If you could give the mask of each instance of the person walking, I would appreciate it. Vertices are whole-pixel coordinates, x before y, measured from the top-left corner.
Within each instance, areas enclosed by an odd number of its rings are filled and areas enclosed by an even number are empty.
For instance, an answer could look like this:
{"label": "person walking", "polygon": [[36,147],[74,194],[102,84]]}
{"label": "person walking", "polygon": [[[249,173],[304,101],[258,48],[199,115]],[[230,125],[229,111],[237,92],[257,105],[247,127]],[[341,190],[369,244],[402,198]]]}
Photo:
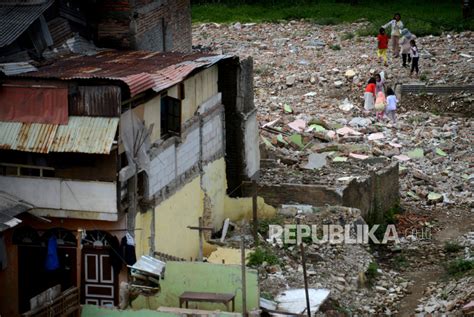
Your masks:
{"label": "person walking", "polygon": [[396,123],[396,111],[398,102],[399,102],[392,88],[389,87],[387,90],[387,101],[386,114],[388,118],[393,122],[391,123]]}
{"label": "person walking", "polygon": [[401,15],[398,13],[396,13],[393,19],[381,27],[385,29],[390,26],[391,28],[391,34],[392,44],[393,56],[395,57],[399,57],[400,52],[399,41],[401,33],[402,28],[403,29],[404,25],[402,21],[401,20]]}
{"label": "person walking", "polygon": [[377,38],[378,43],[377,56],[383,60],[385,66],[388,66],[387,59],[387,55],[388,43],[389,39],[386,33],[384,28],[380,28],[379,31]]}
{"label": "person walking", "polygon": [[410,52],[410,54],[412,61],[411,69],[410,74],[410,78],[415,70],[416,72],[416,77],[418,77],[419,73],[419,53],[415,40],[411,40],[410,43],[411,47]]}
{"label": "person walking", "polygon": [[376,81],[374,77],[371,77],[369,80],[364,93],[364,109],[367,111],[372,111],[374,108],[374,102],[376,94],[375,95],[376,85]]}
{"label": "person walking", "polygon": [[401,32],[402,37],[400,42],[401,46],[402,62],[402,66],[406,68],[407,66],[411,64],[411,59],[410,52],[411,48],[410,41],[416,39],[416,36],[409,31],[409,30],[405,28]]}

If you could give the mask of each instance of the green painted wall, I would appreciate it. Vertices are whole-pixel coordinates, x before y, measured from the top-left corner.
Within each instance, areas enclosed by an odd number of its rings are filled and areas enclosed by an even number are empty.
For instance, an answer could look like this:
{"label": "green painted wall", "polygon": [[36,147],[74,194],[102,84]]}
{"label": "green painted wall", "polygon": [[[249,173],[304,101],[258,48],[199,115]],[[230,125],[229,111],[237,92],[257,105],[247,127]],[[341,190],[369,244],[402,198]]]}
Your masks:
{"label": "green painted wall", "polygon": [[83,305],[81,313],[81,317],[176,317],[176,314],[162,312],[158,312],[150,310],[136,310],[138,311],[130,310],[125,310],[123,311],[114,309],[110,309],[96,306],[92,305]]}
{"label": "green painted wall", "polygon": [[[161,282],[161,292],[155,296],[147,298],[140,296],[134,301],[132,305],[134,309],[156,309],[161,306],[174,307],[179,307],[179,295],[186,291],[228,293],[236,294],[236,312],[242,312],[241,281],[241,267],[238,265],[227,265],[198,262],[167,262],[165,272],[165,277]],[[247,269],[246,273],[247,293],[247,309],[250,310],[259,308],[259,292],[257,271],[252,269]],[[210,310],[226,310],[225,306],[221,304],[215,304],[199,303],[189,302],[189,308],[205,309]]]}

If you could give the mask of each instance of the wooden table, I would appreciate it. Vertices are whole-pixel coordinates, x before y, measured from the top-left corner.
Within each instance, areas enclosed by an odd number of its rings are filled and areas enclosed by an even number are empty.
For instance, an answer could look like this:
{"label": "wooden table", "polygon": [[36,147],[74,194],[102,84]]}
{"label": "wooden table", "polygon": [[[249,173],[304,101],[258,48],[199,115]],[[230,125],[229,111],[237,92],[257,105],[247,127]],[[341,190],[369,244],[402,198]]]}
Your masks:
{"label": "wooden table", "polygon": [[235,294],[217,293],[195,292],[183,292],[179,297],[179,304],[181,309],[184,302],[185,304],[185,308],[188,308],[188,302],[199,302],[220,303],[226,305],[228,311],[229,309],[229,303],[232,302],[232,312],[235,311]]}

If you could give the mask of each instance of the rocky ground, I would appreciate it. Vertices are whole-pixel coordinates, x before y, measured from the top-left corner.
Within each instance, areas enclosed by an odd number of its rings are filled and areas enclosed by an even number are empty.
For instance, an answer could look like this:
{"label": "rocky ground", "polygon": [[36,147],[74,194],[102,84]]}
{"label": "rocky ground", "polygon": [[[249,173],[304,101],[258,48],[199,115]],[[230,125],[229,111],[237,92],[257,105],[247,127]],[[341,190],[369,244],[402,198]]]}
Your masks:
{"label": "rocky ground", "polygon": [[[356,36],[357,30],[365,26],[365,22],[333,26],[321,26],[306,22],[294,21],[273,24],[237,24],[230,25],[204,24],[193,27],[194,45],[197,50],[254,57],[255,102],[258,109],[263,158],[277,160],[263,169],[262,182],[324,183],[334,185],[357,175],[368,164],[361,164],[361,160],[376,157],[400,163],[400,189],[402,213],[397,216],[397,228],[404,236],[400,245],[377,249],[358,245],[330,246],[308,246],[310,287],[331,289],[330,301],[320,311],[328,315],[401,315],[442,313],[461,314],[462,308],[474,299],[474,276],[467,274],[447,273],[449,264],[460,259],[469,259],[473,250],[474,215],[473,94],[467,91],[449,95],[403,95],[396,123],[376,121],[374,115],[363,111],[363,90],[368,79],[373,73],[384,72],[387,86],[410,83],[433,85],[474,85],[474,32],[420,38],[417,43],[421,53],[419,78],[410,78],[408,70],[401,67],[401,60],[390,58],[388,67],[384,67],[375,58],[375,38]],[[261,292],[274,296],[279,291],[288,287],[303,287],[298,251],[274,246],[284,264],[261,268]],[[343,209],[337,214],[350,223],[358,219],[356,212]],[[367,281],[369,265],[372,261],[378,263],[375,274]],[[409,232],[431,232],[429,237],[419,237]],[[311,221],[329,221],[324,218]]]}

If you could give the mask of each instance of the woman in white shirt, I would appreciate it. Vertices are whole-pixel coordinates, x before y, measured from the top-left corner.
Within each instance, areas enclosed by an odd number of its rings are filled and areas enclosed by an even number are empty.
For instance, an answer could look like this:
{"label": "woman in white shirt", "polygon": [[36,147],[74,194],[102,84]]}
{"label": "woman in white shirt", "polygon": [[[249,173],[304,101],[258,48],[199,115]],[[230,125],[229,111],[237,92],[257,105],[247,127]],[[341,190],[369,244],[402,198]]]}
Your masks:
{"label": "woman in white shirt", "polygon": [[392,48],[394,57],[399,57],[400,52],[399,41],[401,33],[402,28],[403,29],[404,25],[402,21],[401,20],[401,15],[398,13],[396,13],[393,19],[386,24],[382,26],[382,27],[386,29],[389,25],[391,28]]}

